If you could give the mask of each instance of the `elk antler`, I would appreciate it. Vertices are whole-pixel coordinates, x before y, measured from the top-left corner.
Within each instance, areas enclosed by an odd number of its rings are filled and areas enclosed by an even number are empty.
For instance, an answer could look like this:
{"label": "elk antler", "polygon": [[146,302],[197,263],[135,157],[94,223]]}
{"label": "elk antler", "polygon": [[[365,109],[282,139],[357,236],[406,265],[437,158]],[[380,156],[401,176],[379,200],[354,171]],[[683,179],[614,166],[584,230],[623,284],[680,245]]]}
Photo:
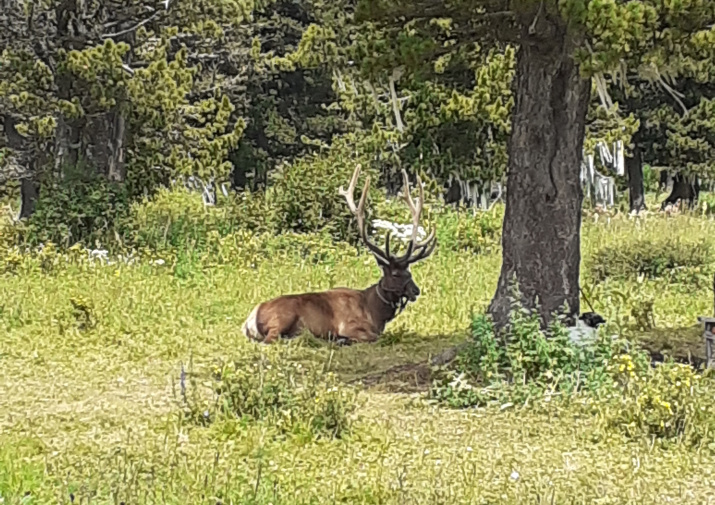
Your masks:
{"label": "elk antler", "polygon": [[386,266],[390,265],[389,244],[388,239],[386,252],[384,252],[376,245],[370,241],[364,218],[365,204],[370,182],[370,175],[367,176],[361,197],[359,203],[356,207],[353,195],[361,168],[361,164],[357,164],[346,192],[341,185],[338,191],[341,196],[345,197],[349,208],[352,213],[356,217],[362,240],[378,261]]}
{"label": "elk antler", "polygon": [[410,194],[408,177],[406,172],[403,168],[402,172],[404,181],[404,196],[412,217],[412,235],[405,254],[395,259],[395,262],[407,266],[423,259],[430,255],[433,251],[436,245],[435,234],[435,229],[433,228],[427,238],[421,242],[417,242],[417,235],[421,213],[424,201],[424,191],[421,179],[417,174],[417,183],[420,192],[418,204],[413,201]]}

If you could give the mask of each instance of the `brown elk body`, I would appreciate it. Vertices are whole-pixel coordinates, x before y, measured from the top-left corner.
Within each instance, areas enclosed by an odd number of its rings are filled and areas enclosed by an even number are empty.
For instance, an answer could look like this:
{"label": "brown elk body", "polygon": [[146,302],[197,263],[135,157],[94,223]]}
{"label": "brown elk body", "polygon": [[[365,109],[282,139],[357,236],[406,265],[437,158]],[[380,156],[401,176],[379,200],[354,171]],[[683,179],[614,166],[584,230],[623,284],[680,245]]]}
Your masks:
{"label": "brown elk body", "polygon": [[270,344],[279,338],[291,338],[305,330],[320,338],[333,339],[342,344],[374,342],[384,330],[386,325],[410,302],[414,302],[420,294],[420,289],[415,283],[409,270],[410,265],[429,256],[436,246],[435,230],[422,242],[416,241],[420,215],[424,199],[424,192],[419,178],[420,199],[416,206],[410,195],[407,176],[404,170],[405,198],[412,215],[412,236],[404,255],[394,256],[390,251],[390,236],[388,232],[384,251],[370,241],[364,217],[364,208],[370,180],[367,178],[359,204],[355,205],[353,194],[360,170],[359,164],[354,172],[347,192],[340,187],[340,194],[345,197],[350,209],[357,219],[362,239],[375,258],[382,271],[382,276],[378,283],[362,290],[341,287],[321,292],[284,295],[259,304],[252,311],[243,325],[243,334],[251,339]]}

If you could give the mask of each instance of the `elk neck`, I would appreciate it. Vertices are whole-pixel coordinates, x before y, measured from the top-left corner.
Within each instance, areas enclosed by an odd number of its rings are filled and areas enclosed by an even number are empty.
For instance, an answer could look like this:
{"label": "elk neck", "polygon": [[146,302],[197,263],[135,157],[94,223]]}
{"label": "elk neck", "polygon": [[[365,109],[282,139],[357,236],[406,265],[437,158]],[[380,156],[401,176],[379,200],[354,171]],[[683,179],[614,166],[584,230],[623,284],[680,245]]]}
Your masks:
{"label": "elk neck", "polygon": [[375,318],[379,320],[382,324],[389,322],[396,317],[397,313],[404,308],[399,298],[395,300],[396,293],[384,290],[380,281],[373,285],[366,290],[366,300]]}

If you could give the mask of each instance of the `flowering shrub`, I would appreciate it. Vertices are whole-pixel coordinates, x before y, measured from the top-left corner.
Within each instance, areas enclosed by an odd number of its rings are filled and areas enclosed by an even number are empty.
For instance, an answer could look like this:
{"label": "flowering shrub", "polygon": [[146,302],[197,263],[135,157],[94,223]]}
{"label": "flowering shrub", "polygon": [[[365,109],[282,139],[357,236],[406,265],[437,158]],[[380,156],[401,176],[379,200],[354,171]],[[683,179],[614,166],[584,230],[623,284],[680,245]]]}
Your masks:
{"label": "flowering shrub", "polygon": [[602,416],[607,426],[618,429],[631,439],[643,436],[669,440],[680,439],[690,444],[706,442],[715,450],[715,383],[709,373],[701,374],[688,365],[669,362],[658,365],[655,369],[639,367],[628,353],[615,356],[607,368],[614,381],[615,393],[608,396],[603,403]]}

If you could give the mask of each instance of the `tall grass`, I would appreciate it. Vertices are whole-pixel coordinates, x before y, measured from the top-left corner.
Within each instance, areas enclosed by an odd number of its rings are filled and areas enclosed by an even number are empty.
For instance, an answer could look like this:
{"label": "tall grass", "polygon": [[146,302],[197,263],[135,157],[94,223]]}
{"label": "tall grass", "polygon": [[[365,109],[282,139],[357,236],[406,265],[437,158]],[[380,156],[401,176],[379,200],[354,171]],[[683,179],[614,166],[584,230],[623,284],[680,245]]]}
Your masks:
{"label": "tall grass", "polygon": [[[89,258],[87,251],[64,252],[48,249],[32,255],[16,249],[4,250],[0,258],[0,488],[2,503],[345,503],[706,503],[715,501],[715,486],[710,475],[715,458],[706,445],[656,445],[607,426],[604,415],[625,424],[633,421],[555,401],[535,409],[521,405],[455,411],[424,402],[424,397],[373,389],[351,398],[346,381],[425,358],[467,338],[474,314],[486,310],[499,274],[498,229],[453,213],[433,217],[482,238],[484,247],[440,246],[434,256],[412,269],[424,294],[391,324],[380,343],[336,349],[308,337],[267,348],[248,342],[239,331],[243,319],[255,303],[282,293],[324,289],[339,285],[363,288],[379,278],[379,270],[369,255],[316,236],[264,236],[229,230],[199,250],[169,248],[130,265]],[[664,243],[664,236],[690,243],[713,234],[715,222],[698,216],[648,217],[639,223],[617,215],[608,222],[587,215],[583,229],[584,290],[594,308],[608,319],[606,334],[616,333],[654,343],[687,338],[687,345],[699,349],[697,331],[690,337],[697,316],[712,312],[711,256],[696,264],[667,263],[655,276],[631,274],[614,249],[629,259],[628,244]],[[293,367],[307,372],[257,375],[240,365],[265,358],[265,366]],[[636,317],[650,300],[655,329],[643,330]],[[249,404],[235,399],[256,390],[259,384],[269,388]],[[327,368],[335,373],[335,383],[310,379],[321,376]],[[296,421],[290,430],[277,425],[282,414]],[[332,404],[317,409],[315,398],[325,394]],[[608,275],[593,275],[608,257]],[[206,406],[213,422],[200,422]],[[334,421],[345,427],[337,438]],[[226,396],[224,388],[234,386],[234,396]],[[182,380],[189,401],[181,400]]]}

